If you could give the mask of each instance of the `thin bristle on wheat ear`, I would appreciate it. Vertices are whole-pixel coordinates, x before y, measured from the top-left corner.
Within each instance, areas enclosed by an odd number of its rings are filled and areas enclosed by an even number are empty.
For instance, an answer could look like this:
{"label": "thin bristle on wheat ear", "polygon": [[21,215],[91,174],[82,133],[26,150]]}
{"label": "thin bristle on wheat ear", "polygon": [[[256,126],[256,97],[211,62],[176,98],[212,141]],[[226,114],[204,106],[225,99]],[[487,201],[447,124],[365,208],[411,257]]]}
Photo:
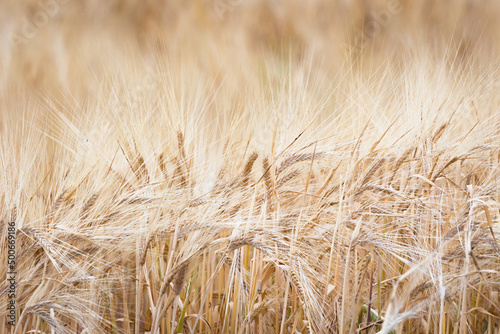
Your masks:
{"label": "thin bristle on wheat ear", "polygon": [[271,175],[269,161],[267,157],[263,159],[262,166],[264,174],[263,176],[264,178],[264,182],[266,190],[265,198],[267,202],[267,211],[270,212],[272,211],[274,207],[273,202],[273,182],[271,178]]}
{"label": "thin bristle on wheat ear", "polygon": [[173,288],[172,288],[175,294],[178,295],[180,294],[183,288],[185,279],[188,271],[189,266],[189,262],[187,262],[183,264],[182,265],[178,271],[173,282]]}
{"label": "thin bristle on wheat ear", "polygon": [[46,252],[50,254],[53,253],[54,249],[51,242],[44,237],[40,232],[35,229],[31,228],[23,228],[19,230],[19,231],[27,235],[31,235],[37,240],[40,245],[45,251]]}
{"label": "thin bristle on wheat ear", "polygon": [[63,191],[59,194],[50,210],[49,215],[51,215],[57,213],[58,210],[65,199],[65,197],[68,191],[68,189],[63,189]]}
{"label": "thin bristle on wheat ear", "polygon": [[292,165],[299,162],[306,161],[313,159],[318,159],[322,158],[325,154],[324,152],[317,152],[315,153],[300,153],[294,154],[285,159],[277,170],[276,173],[277,176],[283,172],[286,169]]}
{"label": "thin bristle on wheat ear", "polygon": [[186,157],[186,155],[184,145],[184,136],[182,132],[180,130],[177,134],[178,145],[179,155],[181,159],[185,159]]}
{"label": "thin bristle on wheat ear", "polygon": [[300,175],[300,172],[297,168],[296,170],[292,170],[292,171],[282,176],[278,181],[276,185],[276,188],[281,188],[284,184],[293,179],[297,176]]}
{"label": "thin bristle on wheat ear", "polygon": [[145,164],[144,158],[139,154],[137,157],[135,166],[134,170],[136,174],[138,180],[140,180],[147,184],[148,182],[149,184],[149,174]]}
{"label": "thin bristle on wheat ear", "polygon": [[14,205],[13,209],[11,211],[10,217],[10,221],[15,222],[17,221],[17,217],[18,211],[17,205]]}
{"label": "thin bristle on wheat ear", "polygon": [[266,157],[263,159],[262,166],[264,174],[264,184],[265,182],[266,192],[268,193],[268,197],[271,192],[272,188],[272,183],[269,168],[269,161],[267,157]]}
{"label": "thin bristle on wheat ear", "polygon": [[163,152],[158,155],[158,164],[161,172],[166,182],[168,179],[168,172],[167,168],[165,164]]}
{"label": "thin bristle on wheat ear", "polygon": [[90,211],[90,210],[95,203],[97,199],[99,196],[99,192],[96,192],[90,196],[83,206],[80,214],[80,218],[81,220],[85,220],[87,218]]}
{"label": "thin bristle on wheat ear", "polygon": [[241,177],[241,184],[242,186],[246,186],[248,183],[250,178],[250,174],[252,170],[254,162],[255,162],[258,156],[259,155],[255,152],[253,152],[248,159],[244,167]]}

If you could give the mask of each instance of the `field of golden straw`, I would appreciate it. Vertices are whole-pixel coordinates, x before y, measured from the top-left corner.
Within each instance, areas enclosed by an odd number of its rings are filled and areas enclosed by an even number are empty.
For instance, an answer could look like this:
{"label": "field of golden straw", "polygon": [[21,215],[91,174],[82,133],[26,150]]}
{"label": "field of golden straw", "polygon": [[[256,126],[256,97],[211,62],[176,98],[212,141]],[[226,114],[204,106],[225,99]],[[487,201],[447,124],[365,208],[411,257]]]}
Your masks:
{"label": "field of golden straw", "polygon": [[130,334],[211,333],[238,334],[373,333],[499,334],[500,328],[500,2],[496,0],[183,0],[4,0],[0,5],[0,334]]}

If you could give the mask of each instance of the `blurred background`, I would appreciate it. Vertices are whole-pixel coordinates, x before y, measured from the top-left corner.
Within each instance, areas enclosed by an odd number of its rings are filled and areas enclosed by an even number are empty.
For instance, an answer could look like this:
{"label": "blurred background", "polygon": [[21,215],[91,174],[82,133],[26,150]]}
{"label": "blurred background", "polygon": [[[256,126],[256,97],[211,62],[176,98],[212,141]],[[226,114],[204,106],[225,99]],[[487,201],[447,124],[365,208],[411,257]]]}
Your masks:
{"label": "blurred background", "polygon": [[105,74],[122,75],[129,71],[127,65],[156,67],[158,59],[167,60],[170,66],[194,66],[215,78],[224,76],[223,69],[234,74],[269,60],[299,62],[305,57],[312,55],[323,71],[334,73],[341,67],[356,66],[369,72],[380,66],[388,59],[397,58],[400,64],[419,53],[432,54],[437,61],[445,55],[457,63],[481,56],[498,57],[500,2],[492,0],[338,0],[334,1],[264,0],[197,0],[189,1],[131,0],[85,1],[63,0],[6,0],[0,4],[0,47],[1,71],[4,83],[33,87],[48,91],[65,89],[76,94],[85,92],[88,85]]}
{"label": "blurred background", "polygon": [[[133,0],[111,1],[37,0],[1,1],[0,14],[0,101],[4,110],[3,119],[15,117],[21,110],[44,117],[48,109],[73,113],[113,111],[112,118],[123,119],[122,110],[152,110],[158,107],[171,113],[172,132],[195,127],[201,114],[209,123],[217,118],[217,126],[210,131],[221,136],[237,123],[253,122],[253,128],[261,130],[263,145],[270,141],[278,117],[283,132],[289,132],[292,139],[314,115],[319,125],[332,114],[339,114],[339,124],[351,124],[348,128],[338,126],[336,131],[344,131],[346,136],[360,132],[367,118],[376,118],[380,129],[388,126],[395,114],[405,112],[412,126],[426,120],[425,113],[433,115],[445,104],[452,110],[468,95],[463,118],[471,120],[494,113],[498,104],[497,70],[500,51],[500,2],[492,0],[338,0],[334,1],[264,0],[199,0],[187,1]],[[326,135],[316,132],[316,138]]]}

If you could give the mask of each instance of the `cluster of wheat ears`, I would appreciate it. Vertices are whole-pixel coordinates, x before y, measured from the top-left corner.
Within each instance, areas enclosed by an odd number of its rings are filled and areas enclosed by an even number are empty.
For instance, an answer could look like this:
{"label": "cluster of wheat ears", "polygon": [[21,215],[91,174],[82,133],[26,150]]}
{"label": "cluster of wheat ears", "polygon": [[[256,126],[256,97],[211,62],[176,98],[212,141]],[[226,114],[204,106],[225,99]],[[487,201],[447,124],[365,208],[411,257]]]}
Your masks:
{"label": "cluster of wheat ears", "polygon": [[[20,45],[9,44],[9,35],[44,7],[31,1],[5,5],[25,20],[6,19],[1,28],[0,143],[0,334],[49,333],[440,333],[500,333],[500,176],[499,51],[494,41],[500,31],[488,17],[500,13],[495,2],[400,1],[400,10],[385,19],[376,35],[348,36],[370,22],[370,13],[385,13],[384,2],[271,2],[256,0],[238,3],[220,18],[208,2],[175,3],[158,1],[62,4]],[[9,228],[15,222],[15,325],[7,308],[12,290],[8,264]],[[358,40],[349,52],[340,48]]]}

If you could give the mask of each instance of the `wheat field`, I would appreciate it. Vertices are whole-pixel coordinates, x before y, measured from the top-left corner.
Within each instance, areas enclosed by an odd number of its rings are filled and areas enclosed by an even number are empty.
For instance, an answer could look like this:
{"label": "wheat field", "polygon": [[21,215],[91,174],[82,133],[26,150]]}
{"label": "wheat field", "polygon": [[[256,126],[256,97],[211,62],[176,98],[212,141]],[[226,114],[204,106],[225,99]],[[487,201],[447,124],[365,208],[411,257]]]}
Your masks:
{"label": "wheat field", "polygon": [[334,0],[243,0],[141,1],[5,0],[0,8],[0,334],[117,333],[367,333],[499,334],[500,327],[500,3],[492,0]]}

